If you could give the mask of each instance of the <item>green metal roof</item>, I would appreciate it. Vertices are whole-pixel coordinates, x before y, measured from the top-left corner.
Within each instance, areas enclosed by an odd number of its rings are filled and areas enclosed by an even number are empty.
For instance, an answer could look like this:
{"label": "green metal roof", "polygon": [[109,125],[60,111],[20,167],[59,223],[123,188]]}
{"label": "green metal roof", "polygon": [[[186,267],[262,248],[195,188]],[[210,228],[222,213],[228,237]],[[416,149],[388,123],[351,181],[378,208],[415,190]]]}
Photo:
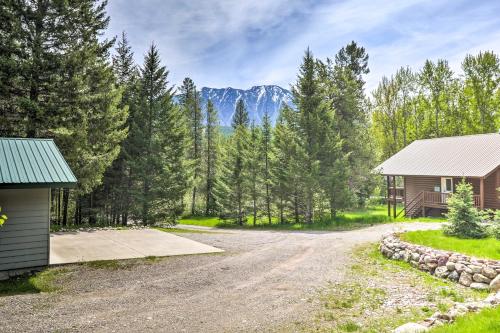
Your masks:
{"label": "green metal roof", "polygon": [[0,188],[19,188],[42,187],[53,187],[58,188],[65,187],[75,187],[77,180],[70,168],[52,139],[10,138],[0,138]]}

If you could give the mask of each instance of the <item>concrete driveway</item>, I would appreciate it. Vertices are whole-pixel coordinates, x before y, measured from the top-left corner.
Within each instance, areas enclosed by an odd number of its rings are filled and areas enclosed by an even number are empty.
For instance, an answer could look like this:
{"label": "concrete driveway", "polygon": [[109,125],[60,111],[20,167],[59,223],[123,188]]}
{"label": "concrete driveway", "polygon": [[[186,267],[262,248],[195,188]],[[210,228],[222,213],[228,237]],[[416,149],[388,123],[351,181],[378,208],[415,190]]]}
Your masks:
{"label": "concrete driveway", "polygon": [[192,240],[169,233],[151,229],[142,229],[140,230],[105,230],[85,232],[80,231],[76,232],[53,233],[50,237],[50,264],[62,264],[91,261],[139,258],[150,256],[168,256],[207,253],[223,252],[223,250]]}

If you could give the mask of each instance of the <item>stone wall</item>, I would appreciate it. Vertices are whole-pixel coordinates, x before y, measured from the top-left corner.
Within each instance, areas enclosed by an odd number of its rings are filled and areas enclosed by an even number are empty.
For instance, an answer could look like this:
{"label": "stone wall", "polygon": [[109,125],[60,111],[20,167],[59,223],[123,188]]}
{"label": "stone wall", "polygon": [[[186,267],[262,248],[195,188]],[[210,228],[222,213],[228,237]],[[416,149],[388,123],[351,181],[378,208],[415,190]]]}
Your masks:
{"label": "stone wall", "polygon": [[480,259],[453,252],[433,249],[433,248],[408,243],[400,240],[397,234],[385,235],[380,244],[380,251],[386,257],[395,260],[405,261],[409,263],[414,267],[441,278],[457,282],[465,286],[476,289],[496,291],[500,290],[500,261]]}

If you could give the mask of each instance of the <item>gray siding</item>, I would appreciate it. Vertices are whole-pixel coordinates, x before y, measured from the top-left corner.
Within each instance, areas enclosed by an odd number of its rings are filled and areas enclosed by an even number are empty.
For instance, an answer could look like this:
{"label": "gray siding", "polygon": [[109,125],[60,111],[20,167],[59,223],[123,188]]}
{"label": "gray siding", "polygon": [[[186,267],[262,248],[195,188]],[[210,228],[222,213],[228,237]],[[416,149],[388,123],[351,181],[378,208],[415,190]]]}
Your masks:
{"label": "gray siding", "polygon": [[0,189],[0,204],[3,213],[7,215],[8,219],[2,228],[0,226],[0,271],[15,269],[44,266],[49,264],[49,189],[45,188],[39,189]]}

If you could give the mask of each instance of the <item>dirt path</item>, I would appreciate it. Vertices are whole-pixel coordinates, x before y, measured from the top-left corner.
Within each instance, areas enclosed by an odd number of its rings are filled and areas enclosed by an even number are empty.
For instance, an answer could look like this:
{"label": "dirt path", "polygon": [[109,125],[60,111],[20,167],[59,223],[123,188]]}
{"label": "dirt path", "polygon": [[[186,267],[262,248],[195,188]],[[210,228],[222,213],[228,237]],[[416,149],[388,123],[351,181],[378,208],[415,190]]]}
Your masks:
{"label": "dirt path", "polygon": [[439,224],[423,223],[387,224],[356,231],[340,232],[298,232],[244,231],[234,230],[215,233],[182,234],[182,236],[224,249],[226,253],[165,258],[153,263],[141,263],[125,269],[99,269],[82,266],[69,266],[69,272],[61,279],[65,282],[62,292],[12,296],[0,298],[0,332],[51,332],[55,331],[122,332],[162,331],[167,332],[256,332],[269,331],[278,326],[304,318],[312,310],[308,298],[330,281],[339,281],[350,263],[349,255],[353,247],[366,242],[375,242],[386,232],[403,229],[409,230],[439,228]]}

